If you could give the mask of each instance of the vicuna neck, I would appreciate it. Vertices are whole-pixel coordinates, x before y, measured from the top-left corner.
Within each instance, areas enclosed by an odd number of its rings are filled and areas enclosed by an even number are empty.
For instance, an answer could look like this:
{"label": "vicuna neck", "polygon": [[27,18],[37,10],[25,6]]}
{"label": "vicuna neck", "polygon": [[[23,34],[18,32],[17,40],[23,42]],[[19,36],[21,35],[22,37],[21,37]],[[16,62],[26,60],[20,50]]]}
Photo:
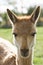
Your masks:
{"label": "vicuna neck", "polygon": [[32,50],[31,53],[29,57],[27,58],[22,58],[19,54],[18,57],[18,65],[32,65]]}

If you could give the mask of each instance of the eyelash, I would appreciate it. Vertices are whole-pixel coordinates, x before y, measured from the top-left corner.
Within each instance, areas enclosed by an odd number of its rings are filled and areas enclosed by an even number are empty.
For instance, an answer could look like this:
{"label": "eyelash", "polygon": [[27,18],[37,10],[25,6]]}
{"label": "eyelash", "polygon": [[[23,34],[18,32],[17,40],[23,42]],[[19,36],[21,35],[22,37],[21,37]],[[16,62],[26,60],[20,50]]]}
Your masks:
{"label": "eyelash", "polygon": [[15,33],[12,34],[15,35],[16,38],[17,34]]}
{"label": "eyelash", "polygon": [[34,33],[32,33],[31,36],[35,36],[36,32]]}

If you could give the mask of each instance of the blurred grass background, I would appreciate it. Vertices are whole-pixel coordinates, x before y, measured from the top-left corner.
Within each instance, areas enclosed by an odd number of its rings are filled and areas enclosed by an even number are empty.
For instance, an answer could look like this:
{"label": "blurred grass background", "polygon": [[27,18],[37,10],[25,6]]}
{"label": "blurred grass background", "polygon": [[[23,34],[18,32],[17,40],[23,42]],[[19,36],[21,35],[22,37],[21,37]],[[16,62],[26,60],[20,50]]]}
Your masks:
{"label": "blurred grass background", "polygon": [[6,30],[5,28],[3,29],[4,28],[0,29],[0,37],[1,37],[10,41],[11,43],[12,41],[12,30],[7,28]]}
{"label": "blurred grass background", "polygon": [[[34,53],[34,65],[43,65],[43,27],[37,27],[37,32],[36,39],[36,43]],[[12,29],[0,29],[0,37],[4,38],[10,41],[11,42],[13,42]]]}

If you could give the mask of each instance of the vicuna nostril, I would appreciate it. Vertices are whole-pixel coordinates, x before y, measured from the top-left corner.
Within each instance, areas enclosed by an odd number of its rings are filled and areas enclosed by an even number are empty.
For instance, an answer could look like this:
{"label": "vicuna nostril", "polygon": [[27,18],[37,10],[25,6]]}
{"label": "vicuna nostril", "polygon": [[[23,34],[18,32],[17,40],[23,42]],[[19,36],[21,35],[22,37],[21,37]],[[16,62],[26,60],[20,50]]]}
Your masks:
{"label": "vicuna nostril", "polygon": [[25,57],[27,57],[29,52],[29,49],[21,49],[21,55]]}

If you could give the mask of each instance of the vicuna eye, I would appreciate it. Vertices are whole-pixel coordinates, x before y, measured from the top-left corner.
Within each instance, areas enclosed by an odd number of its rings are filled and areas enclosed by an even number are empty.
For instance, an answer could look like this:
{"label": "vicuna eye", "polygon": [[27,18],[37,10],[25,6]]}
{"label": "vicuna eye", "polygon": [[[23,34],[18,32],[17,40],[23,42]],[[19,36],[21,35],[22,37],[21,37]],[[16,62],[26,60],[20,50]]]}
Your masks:
{"label": "vicuna eye", "polygon": [[35,32],[31,34],[31,36],[35,36],[36,32]]}
{"label": "vicuna eye", "polygon": [[12,34],[16,37],[17,37],[17,34],[15,33]]}

